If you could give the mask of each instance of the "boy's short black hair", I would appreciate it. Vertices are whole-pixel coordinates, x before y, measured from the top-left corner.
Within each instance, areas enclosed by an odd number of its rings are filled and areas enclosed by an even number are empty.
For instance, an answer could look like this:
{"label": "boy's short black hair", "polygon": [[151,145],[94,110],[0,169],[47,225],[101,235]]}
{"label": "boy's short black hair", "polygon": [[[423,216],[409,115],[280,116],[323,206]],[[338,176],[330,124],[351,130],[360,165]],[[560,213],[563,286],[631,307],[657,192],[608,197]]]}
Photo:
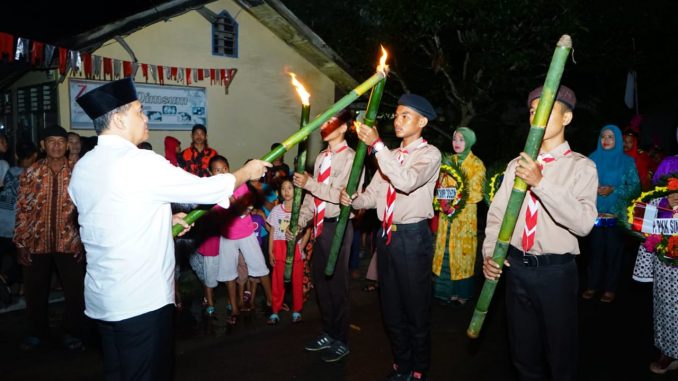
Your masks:
{"label": "boy's short black hair", "polygon": [[216,155],[210,159],[208,163],[208,168],[211,168],[213,164],[214,163],[218,161],[223,161],[229,168],[230,170],[230,165],[228,161],[224,156],[220,155]]}

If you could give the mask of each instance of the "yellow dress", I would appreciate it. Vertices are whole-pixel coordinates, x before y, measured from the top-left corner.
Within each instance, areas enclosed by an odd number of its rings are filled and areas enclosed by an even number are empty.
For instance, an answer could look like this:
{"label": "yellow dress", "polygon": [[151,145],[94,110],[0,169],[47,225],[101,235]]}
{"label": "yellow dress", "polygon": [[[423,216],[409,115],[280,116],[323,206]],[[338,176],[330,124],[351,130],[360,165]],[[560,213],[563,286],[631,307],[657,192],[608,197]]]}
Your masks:
{"label": "yellow dress", "polygon": [[[447,247],[451,280],[463,280],[473,276],[475,264],[477,247],[477,203],[483,199],[483,187],[486,170],[482,161],[476,156],[471,151],[461,164],[461,168],[466,176],[468,191],[468,199],[464,208],[460,213],[451,223],[440,213],[439,218],[435,251],[433,261],[433,272],[436,276],[440,276]],[[441,172],[438,184],[443,187],[452,187],[456,185],[455,180]],[[454,155],[453,159],[457,164],[458,156]]]}

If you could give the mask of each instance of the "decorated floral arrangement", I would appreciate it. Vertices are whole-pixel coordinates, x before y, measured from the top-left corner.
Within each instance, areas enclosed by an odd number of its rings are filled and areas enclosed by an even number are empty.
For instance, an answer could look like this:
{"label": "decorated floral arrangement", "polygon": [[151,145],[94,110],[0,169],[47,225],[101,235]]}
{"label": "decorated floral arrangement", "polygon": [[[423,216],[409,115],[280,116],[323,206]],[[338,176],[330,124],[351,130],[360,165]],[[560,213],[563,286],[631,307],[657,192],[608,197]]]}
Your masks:
{"label": "decorated floral arrangement", "polygon": [[[641,237],[644,241],[642,245],[647,250],[656,254],[659,259],[665,263],[678,267],[678,234],[667,235],[657,234],[649,234],[641,231],[644,221],[645,210],[649,202],[654,199],[666,198],[669,194],[678,192],[678,178],[673,175],[661,180],[656,188],[650,191],[644,192],[637,198],[633,200],[627,209],[627,220],[625,225],[633,232]],[[661,204],[657,207],[667,213],[672,214],[674,219],[678,216],[678,208],[670,209],[670,206]]]}
{"label": "decorated floral arrangement", "polygon": [[465,207],[468,196],[468,189],[467,178],[459,165],[455,162],[450,154],[443,156],[442,164],[440,168],[441,175],[436,188],[433,203],[434,211],[442,213],[440,214],[451,222]]}

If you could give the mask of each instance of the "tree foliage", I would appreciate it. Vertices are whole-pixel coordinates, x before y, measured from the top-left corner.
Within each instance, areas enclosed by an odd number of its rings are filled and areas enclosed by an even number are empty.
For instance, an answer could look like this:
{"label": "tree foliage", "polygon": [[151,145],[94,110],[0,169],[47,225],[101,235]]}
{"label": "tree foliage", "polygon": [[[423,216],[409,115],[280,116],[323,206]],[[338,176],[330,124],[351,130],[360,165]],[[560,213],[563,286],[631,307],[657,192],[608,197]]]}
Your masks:
{"label": "tree foliage", "polygon": [[[438,127],[450,132],[456,126],[473,126],[480,138],[495,139],[504,143],[522,143],[527,132],[527,118],[524,98],[529,91],[542,83],[557,40],[563,34],[570,34],[574,42],[573,62],[568,63],[562,82],[574,87],[578,94],[590,94],[580,98],[584,118],[576,118],[587,124],[595,124],[606,115],[615,114],[621,119],[628,117],[623,108],[623,83],[626,71],[632,66],[654,63],[649,35],[670,18],[630,0],[609,1],[477,0],[429,0],[416,2],[405,0],[347,0],[324,3],[322,7],[310,7],[305,0],[284,0],[286,4],[344,58],[357,78],[366,77],[373,72],[380,43],[393,53],[389,61],[392,72],[387,88],[391,103],[402,92],[421,93],[433,101],[442,117],[436,122]],[[575,128],[570,131],[580,134],[582,140],[592,139],[584,150],[593,145],[598,129],[597,125],[592,128]],[[489,155],[506,157],[516,154],[515,144],[509,151],[488,150]],[[666,1],[648,0],[657,7],[667,5]],[[615,92],[614,104],[605,102]],[[634,51],[633,41],[643,47]]]}

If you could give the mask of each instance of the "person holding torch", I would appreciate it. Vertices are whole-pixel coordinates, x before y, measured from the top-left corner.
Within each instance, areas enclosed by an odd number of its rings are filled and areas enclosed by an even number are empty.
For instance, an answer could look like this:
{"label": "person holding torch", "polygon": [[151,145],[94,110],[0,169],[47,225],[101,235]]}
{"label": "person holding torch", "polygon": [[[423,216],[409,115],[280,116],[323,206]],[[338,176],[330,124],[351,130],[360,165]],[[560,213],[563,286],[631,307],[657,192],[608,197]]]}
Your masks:
{"label": "person holding torch", "polygon": [[[578,352],[578,278],[575,256],[580,254],[577,237],[585,236],[591,231],[597,216],[596,202],[598,179],[595,164],[585,156],[572,151],[565,137],[565,128],[572,121],[576,98],[574,92],[565,86],[560,86],[547,124],[537,160],[533,160],[524,152],[508,164],[503,181],[489,208],[482,251],[484,256],[483,273],[487,279],[497,280],[502,272],[499,265],[491,259],[516,176],[530,187],[520,209],[504,265],[511,267],[507,270],[506,299],[509,340],[512,358],[521,380],[552,380],[557,381],[576,380]],[[527,101],[532,123],[542,92],[542,86],[529,93]]]}
{"label": "person holding torch", "polygon": [[376,157],[379,170],[363,193],[350,195],[342,191],[342,204],[358,209],[376,208],[382,225],[377,242],[377,262],[383,319],[390,339],[394,360],[393,369],[387,380],[426,380],[430,364],[431,338],[430,326],[431,316],[433,237],[427,221],[434,216],[432,203],[435,185],[441,164],[441,153],[437,148],[427,143],[421,136],[425,126],[437,116],[430,102],[420,95],[405,94],[400,97],[393,122],[396,136],[402,139],[399,149],[389,150],[379,138],[377,129],[360,124],[357,132],[359,139],[372,149]]}
{"label": "person holding torch", "polygon": [[86,251],[85,314],[96,321],[101,335],[105,380],[171,380],[173,359],[172,322],[174,303],[174,274],[175,264],[172,223],[180,223],[186,232],[190,226],[178,216],[171,213],[170,202],[209,204],[217,203],[226,208],[234,189],[248,180],[260,178],[271,164],[255,159],[234,173],[201,178],[172,165],[164,157],[147,150],[138,149],[137,145],[148,138],[147,118],[130,77],[105,84],[82,95],[75,100],[92,120],[98,137],[98,145],[81,159],[74,168],[68,191],[79,213],[80,234]]}
{"label": "person holding torch", "polygon": [[[343,244],[338,257],[336,270],[332,276],[328,276],[324,273],[340,212],[340,191],[346,186],[355,154],[354,150],[347,145],[345,135],[353,118],[350,110],[344,109],[324,124],[321,128],[321,136],[328,145],[326,149],[320,152],[315,161],[313,177],[306,173],[294,173],[294,185],[304,189],[308,192],[300,209],[299,226],[303,227],[312,221],[315,240],[311,265],[311,271],[324,331],[304,348],[308,351],[326,350],[321,359],[327,362],[335,362],[348,355],[349,311],[349,281],[348,262],[353,233],[350,223],[343,239]],[[293,238],[288,230],[288,238]]]}

